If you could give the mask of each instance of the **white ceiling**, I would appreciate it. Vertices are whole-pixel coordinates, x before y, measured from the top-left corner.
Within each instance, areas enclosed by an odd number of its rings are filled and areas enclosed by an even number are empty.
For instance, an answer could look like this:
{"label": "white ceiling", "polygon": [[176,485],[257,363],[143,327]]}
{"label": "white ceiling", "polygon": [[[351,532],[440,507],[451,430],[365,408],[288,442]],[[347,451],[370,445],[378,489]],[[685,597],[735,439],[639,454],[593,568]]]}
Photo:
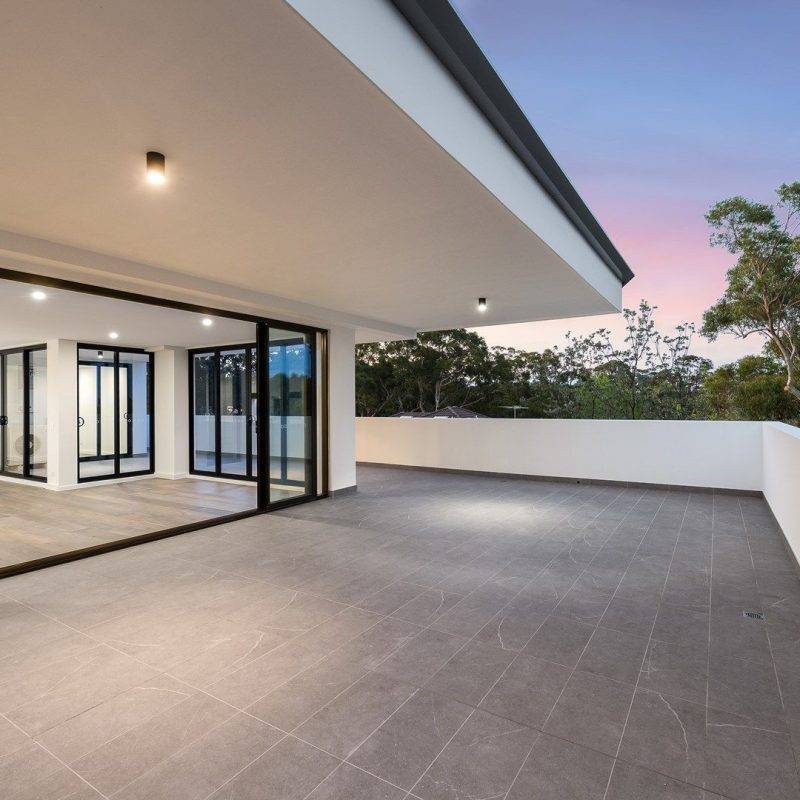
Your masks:
{"label": "white ceiling", "polygon": [[[213,324],[209,328],[202,324],[203,315],[156,306],[101,297],[57,289],[43,288],[13,281],[0,280],[0,349],[44,342],[51,339],[69,339],[91,344],[152,348],[167,345],[183,347],[196,347],[255,342],[255,324],[222,317],[211,317]],[[45,292],[46,298],[40,301],[34,300],[30,293],[38,289]],[[116,340],[109,338],[112,330],[120,335]]]}
{"label": "white ceiling", "polygon": [[[0,50],[0,229],[342,312],[415,329],[497,323],[611,312],[614,308],[283,1],[109,0],[10,2],[0,4],[3,46]],[[166,153],[168,184],[156,190],[144,182],[144,153],[151,148]],[[490,314],[477,316],[475,298],[490,297]],[[141,316],[165,314],[151,308]]]}

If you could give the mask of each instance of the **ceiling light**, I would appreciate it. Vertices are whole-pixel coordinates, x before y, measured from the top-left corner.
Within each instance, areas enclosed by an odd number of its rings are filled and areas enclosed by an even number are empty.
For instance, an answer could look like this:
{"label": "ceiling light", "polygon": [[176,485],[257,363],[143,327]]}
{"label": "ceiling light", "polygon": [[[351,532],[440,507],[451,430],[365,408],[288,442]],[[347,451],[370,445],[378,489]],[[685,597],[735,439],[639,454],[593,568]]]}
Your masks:
{"label": "ceiling light", "polygon": [[119,334],[115,331],[113,331],[109,333],[109,338],[113,339],[114,340],[118,338],[119,336]]}
{"label": "ceiling light", "polygon": [[478,298],[477,308],[480,313],[485,313],[487,310],[487,301],[485,297]]}
{"label": "ceiling light", "polygon": [[209,327],[213,325],[213,320],[207,317],[202,319],[202,325],[206,327]]}
{"label": "ceiling light", "polygon": [[147,181],[153,185],[162,185],[166,182],[165,169],[165,156],[161,153],[154,151],[150,151],[146,153]]}
{"label": "ceiling light", "polygon": [[31,297],[35,300],[40,301],[46,299],[46,295],[43,291],[39,290],[34,290],[36,291],[31,292]]}

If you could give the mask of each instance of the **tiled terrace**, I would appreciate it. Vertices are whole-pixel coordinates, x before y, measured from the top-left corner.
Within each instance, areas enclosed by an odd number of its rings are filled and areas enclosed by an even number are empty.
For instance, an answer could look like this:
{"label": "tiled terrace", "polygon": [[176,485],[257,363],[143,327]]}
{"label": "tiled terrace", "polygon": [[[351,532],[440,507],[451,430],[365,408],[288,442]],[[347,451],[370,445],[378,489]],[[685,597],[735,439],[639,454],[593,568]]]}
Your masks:
{"label": "tiled terrace", "polygon": [[[361,469],[358,494],[0,581],[0,792],[4,800],[64,798],[310,800],[472,800],[492,798],[514,800],[768,800],[798,797],[796,754],[800,748],[800,585],[763,501],[754,497],[492,479],[384,469]],[[764,610],[766,622],[745,619],[742,610]]]}

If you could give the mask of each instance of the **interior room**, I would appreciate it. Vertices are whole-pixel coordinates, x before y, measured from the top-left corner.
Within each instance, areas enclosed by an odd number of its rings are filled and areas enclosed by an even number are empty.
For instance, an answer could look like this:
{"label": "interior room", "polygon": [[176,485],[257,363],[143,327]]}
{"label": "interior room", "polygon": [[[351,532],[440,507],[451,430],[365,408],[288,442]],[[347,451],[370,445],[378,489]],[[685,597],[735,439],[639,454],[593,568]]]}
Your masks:
{"label": "interior room", "polygon": [[[323,331],[162,301],[142,302],[122,293],[86,291],[18,280],[0,280],[0,570],[87,550],[109,548],[122,541],[183,530],[316,497],[325,490],[317,445],[323,432],[322,405],[325,335]],[[260,464],[268,460],[269,468],[261,479]],[[263,431],[258,418],[268,418]]]}

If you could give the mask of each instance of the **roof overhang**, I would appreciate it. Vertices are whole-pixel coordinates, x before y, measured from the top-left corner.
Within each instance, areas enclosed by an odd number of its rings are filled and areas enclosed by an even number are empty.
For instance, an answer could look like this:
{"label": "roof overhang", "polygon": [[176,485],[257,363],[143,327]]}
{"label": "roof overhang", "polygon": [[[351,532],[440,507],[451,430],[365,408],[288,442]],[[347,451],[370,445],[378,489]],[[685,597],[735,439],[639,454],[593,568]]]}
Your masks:
{"label": "roof overhang", "polygon": [[[0,131],[0,266],[321,325],[340,324],[357,327],[361,338],[411,335],[415,330],[514,322],[604,313],[620,308],[621,286],[629,275],[555,171],[519,124],[504,131],[475,86],[499,108],[501,97],[486,90],[470,60],[480,53],[446,3],[391,3],[386,0],[263,0],[251,3],[140,2],[70,3],[47,0],[6,10],[0,68],[4,118]],[[168,184],[157,191],[143,183],[144,153],[152,148],[166,153]],[[490,298],[489,313],[479,317],[474,304],[479,295]],[[527,160],[520,141],[538,161],[542,175]]]}

